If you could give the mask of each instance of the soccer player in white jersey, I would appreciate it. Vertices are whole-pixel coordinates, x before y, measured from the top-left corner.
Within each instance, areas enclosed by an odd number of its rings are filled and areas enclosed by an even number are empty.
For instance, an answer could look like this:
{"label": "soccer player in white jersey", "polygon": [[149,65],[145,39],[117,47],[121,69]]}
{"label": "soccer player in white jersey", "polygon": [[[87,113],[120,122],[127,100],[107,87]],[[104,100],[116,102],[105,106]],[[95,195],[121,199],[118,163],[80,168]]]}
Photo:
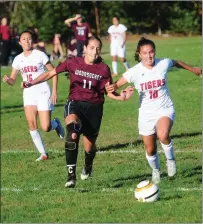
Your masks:
{"label": "soccer player in white jersey", "polygon": [[[39,161],[48,159],[48,155],[46,151],[39,132],[37,124],[37,115],[39,116],[40,124],[43,131],[48,132],[55,129],[57,133],[60,138],[64,138],[64,130],[58,118],[56,118],[51,121],[51,111],[53,107],[53,104],[56,104],[57,96],[57,81],[58,83],[57,76],[53,80],[53,86],[52,95],[48,82],[41,83],[28,89],[24,89],[23,92],[24,109],[31,137],[37,149],[41,155],[36,161]],[[9,78],[6,74],[3,78],[3,81],[10,85],[14,85],[16,81],[19,70],[24,81],[32,81],[45,71],[45,68],[50,71],[53,67],[45,53],[35,49],[33,49],[32,40],[32,33],[29,31],[25,31],[20,34],[19,42],[23,49],[23,52],[17,56],[15,58],[12,65],[12,72]]]}
{"label": "soccer player in white jersey", "polygon": [[167,166],[168,176],[174,176],[176,173],[176,165],[174,153],[174,146],[169,134],[174,122],[175,114],[174,106],[169,94],[167,84],[167,73],[170,68],[174,66],[176,67],[185,69],[199,76],[202,74],[201,68],[190,66],[180,61],[167,58],[161,59],[155,59],[155,45],[153,41],[142,37],[138,44],[135,56],[140,62],[123,74],[123,76],[115,83],[111,85],[107,84],[106,87],[107,92],[112,92],[124,85],[126,83],[133,83],[139,94],[140,98],[139,118],[138,119],[139,133],[142,137],[146,151],[146,157],[149,164],[152,169],[152,180],[155,184],[160,182],[160,168],[157,150],[156,139],[158,138],[164,151],[167,161]]}
{"label": "soccer player in white jersey", "polygon": [[112,19],[112,21],[113,25],[112,25],[108,28],[108,32],[110,36],[110,53],[112,57],[112,66],[113,72],[112,76],[116,76],[118,75],[117,62],[117,56],[119,57],[124,66],[127,71],[130,67],[125,57],[126,55],[126,45],[125,47],[126,39],[126,33],[127,29],[123,24],[119,24],[120,19],[119,18],[118,16],[114,16]]}

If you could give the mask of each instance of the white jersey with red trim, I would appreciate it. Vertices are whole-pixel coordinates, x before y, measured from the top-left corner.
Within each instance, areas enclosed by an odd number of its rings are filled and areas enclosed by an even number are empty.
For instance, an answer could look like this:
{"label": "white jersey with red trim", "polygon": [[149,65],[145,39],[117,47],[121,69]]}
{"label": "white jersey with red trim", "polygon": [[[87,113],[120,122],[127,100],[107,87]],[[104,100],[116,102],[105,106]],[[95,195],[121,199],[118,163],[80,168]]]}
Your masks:
{"label": "white jersey with red trim", "polygon": [[173,108],[173,103],[171,99],[168,91],[167,82],[167,71],[173,66],[173,62],[171,59],[165,58],[167,59],[157,59],[156,58],[154,67],[150,70],[143,66],[142,62],[141,62],[137,64],[133,67],[127,70],[123,75],[126,80],[130,83],[133,83],[135,87],[138,91],[140,99],[140,108],[139,110],[141,115],[148,115],[156,112],[161,109],[168,108],[172,106]]}
{"label": "white jersey with red trim", "polygon": [[126,32],[127,28],[122,24],[117,25],[119,26],[112,25],[108,28],[108,32],[111,36],[111,44],[114,45],[122,45],[124,41],[123,33]]}
{"label": "white jersey with red trim", "polygon": [[[30,55],[29,56],[25,56],[23,52],[17,56],[15,58],[12,64],[12,67],[20,71],[23,81],[27,81],[29,82],[33,80],[46,71],[45,68],[46,63],[50,60],[49,59],[47,55],[44,52],[34,49]],[[33,86],[29,88],[24,89],[24,94],[29,93],[33,94],[34,93],[41,91],[50,91],[50,88],[48,82],[44,82]]]}

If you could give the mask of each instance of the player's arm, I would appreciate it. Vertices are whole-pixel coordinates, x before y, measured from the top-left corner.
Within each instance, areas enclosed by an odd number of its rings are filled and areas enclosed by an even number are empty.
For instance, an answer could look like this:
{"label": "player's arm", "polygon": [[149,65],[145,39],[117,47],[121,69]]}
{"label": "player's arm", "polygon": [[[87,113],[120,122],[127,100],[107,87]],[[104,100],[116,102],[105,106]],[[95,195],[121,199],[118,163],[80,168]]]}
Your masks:
{"label": "player's arm", "polygon": [[112,99],[116,100],[120,100],[123,101],[127,100],[132,96],[134,92],[134,88],[132,86],[128,86],[126,89],[122,90],[121,91],[119,96],[119,94],[115,92],[111,92],[107,93],[107,96]]}
{"label": "player's arm", "polygon": [[[55,75],[52,80],[52,93],[51,97],[53,105],[55,105],[57,100],[57,91],[58,81],[58,77],[59,76]],[[47,61],[49,62],[45,65],[48,71],[50,71],[54,69],[54,68],[50,61]]]}
{"label": "player's arm", "polygon": [[70,27],[71,26],[71,22],[75,21],[80,17],[82,16],[80,14],[76,14],[76,16],[75,17],[66,19],[64,22],[66,24]]}
{"label": "player's arm", "polygon": [[3,82],[5,82],[9,85],[14,85],[16,81],[17,77],[18,71],[17,69],[13,68],[11,74],[9,78],[6,74],[3,78]]}
{"label": "player's arm", "polygon": [[177,60],[172,60],[173,62],[173,66],[176,66],[174,67],[185,69],[193,73],[198,76],[201,76],[202,74],[202,69],[198,67],[194,67],[187,64],[181,61]]}
{"label": "player's arm", "polygon": [[91,37],[92,36],[91,29],[89,25],[90,24],[87,24],[88,32],[88,37]]}
{"label": "player's arm", "polygon": [[120,80],[118,80],[114,83],[110,84],[109,81],[107,84],[106,82],[105,88],[107,93],[114,92],[121,87],[127,83],[127,81],[123,76],[118,79]]}

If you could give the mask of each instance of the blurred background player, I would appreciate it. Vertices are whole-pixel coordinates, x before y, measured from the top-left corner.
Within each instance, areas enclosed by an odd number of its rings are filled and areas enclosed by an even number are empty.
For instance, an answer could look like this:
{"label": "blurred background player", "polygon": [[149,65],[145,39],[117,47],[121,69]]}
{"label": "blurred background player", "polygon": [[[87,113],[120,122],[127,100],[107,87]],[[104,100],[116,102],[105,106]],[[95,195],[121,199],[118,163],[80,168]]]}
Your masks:
{"label": "blurred background player", "polygon": [[113,85],[106,85],[107,92],[116,90],[128,82],[129,83],[133,83],[136,89],[138,90],[140,98],[139,119],[138,118],[139,133],[142,137],[146,151],[146,157],[149,164],[152,169],[152,181],[156,184],[160,182],[160,165],[158,156],[156,139],[158,138],[163,149],[167,160],[167,166],[168,176],[173,177],[176,173],[176,166],[173,143],[169,134],[173,125],[175,117],[175,111],[173,103],[170,97],[167,85],[167,73],[170,68],[174,66],[176,67],[185,69],[197,75],[203,74],[201,68],[190,66],[180,61],[167,58],[163,59],[156,59],[155,57],[156,51],[154,42],[148,39],[142,37],[138,43],[135,58],[139,63],[125,72],[121,78]]}
{"label": "blurred background player", "polygon": [[10,40],[11,36],[10,32],[10,28],[8,24],[8,21],[6,17],[4,17],[1,19],[0,32],[0,65],[8,66],[8,60],[10,52]]}
{"label": "blurred background player", "polygon": [[[25,88],[31,86],[49,79],[64,71],[68,71],[70,76],[70,90],[68,99],[65,105],[64,114],[66,129],[67,130],[65,148],[67,169],[68,171],[66,187],[74,187],[76,183],[76,164],[77,160],[80,135],[83,134],[83,142],[85,153],[85,163],[81,175],[81,180],[86,180],[91,175],[93,162],[96,154],[96,140],[98,136],[103,114],[103,109],[105,89],[105,84],[112,81],[110,70],[108,66],[102,62],[100,55],[102,44],[101,40],[97,37],[91,36],[87,41],[84,48],[84,58],[78,57],[68,58],[54,69],[41,75],[30,83],[24,83]],[[111,98],[121,100],[128,99],[125,92],[123,90],[120,95],[113,93],[107,94]]]}
{"label": "blurred background player", "polygon": [[[92,35],[91,33],[91,29],[89,24],[83,21],[81,14],[75,14],[77,15],[73,18],[70,18],[65,20],[65,24],[69,25],[67,26],[74,30],[75,37],[77,41],[76,47],[77,49],[77,55],[78,57],[82,57],[83,55],[83,48],[87,39]],[[76,23],[74,22],[75,20],[76,22]]]}
{"label": "blurred background player", "polygon": [[61,39],[61,35],[57,33],[57,34],[54,35],[53,44],[53,55],[51,56],[51,60],[58,59],[56,58],[63,59],[64,57],[64,55],[62,47],[60,37]]}
{"label": "blurred background player", "polygon": [[[58,118],[51,121],[51,115],[52,103],[56,105],[57,95],[57,81],[58,83],[57,76],[53,78],[53,87],[52,94],[48,83],[46,82],[40,84],[32,87],[29,89],[24,89],[23,94],[24,109],[31,137],[37,149],[41,155],[36,161],[39,161],[48,159],[48,155],[46,151],[39,132],[37,124],[37,116],[39,116],[40,124],[43,131],[48,132],[55,129],[60,138],[64,138],[64,130]],[[45,72],[45,68],[52,71],[53,67],[48,58],[46,54],[40,51],[32,48],[32,33],[29,31],[25,31],[20,34],[19,38],[19,42],[23,49],[23,52],[17,56],[15,58],[12,64],[12,72],[9,78],[6,74],[3,78],[3,81],[10,85],[14,85],[15,84],[18,72],[20,71],[23,79],[23,81],[31,81],[37,77],[42,73]]]}
{"label": "blurred background player", "polygon": [[112,76],[116,76],[118,75],[117,62],[117,55],[120,59],[120,60],[123,64],[126,70],[128,70],[130,67],[125,57],[126,55],[126,45],[125,47],[126,41],[126,32],[127,28],[122,24],[118,23],[120,22],[120,20],[118,16],[113,16],[112,21],[113,26],[112,24],[108,29],[108,32],[110,36],[110,53],[112,57],[112,68],[113,72]]}
{"label": "blurred background player", "polygon": [[66,47],[67,51],[67,58],[69,58],[77,56],[77,50],[76,45],[77,41],[73,36],[67,43]]}

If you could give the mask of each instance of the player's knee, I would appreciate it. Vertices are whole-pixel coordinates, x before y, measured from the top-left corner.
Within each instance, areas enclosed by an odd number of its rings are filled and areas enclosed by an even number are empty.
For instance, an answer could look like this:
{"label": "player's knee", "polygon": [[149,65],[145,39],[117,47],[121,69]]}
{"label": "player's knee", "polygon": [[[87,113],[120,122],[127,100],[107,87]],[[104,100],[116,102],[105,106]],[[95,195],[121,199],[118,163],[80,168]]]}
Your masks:
{"label": "player's knee", "polygon": [[42,125],[41,127],[44,132],[49,132],[51,130],[51,126],[49,124],[47,125]]}
{"label": "player's knee", "polygon": [[79,139],[80,135],[81,126],[77,123],[76,122],[72,122],[67,125],[66,126],[66,132],[65,145],[65,149],[68,150],[77,150],[78,148]]}
{"label": "player's knee", "polygon": [[162,131],[158,133],[157,134],[157,135],[160,141],[162,142],[166,142],[169,138],[169,132],[167,131]]}

